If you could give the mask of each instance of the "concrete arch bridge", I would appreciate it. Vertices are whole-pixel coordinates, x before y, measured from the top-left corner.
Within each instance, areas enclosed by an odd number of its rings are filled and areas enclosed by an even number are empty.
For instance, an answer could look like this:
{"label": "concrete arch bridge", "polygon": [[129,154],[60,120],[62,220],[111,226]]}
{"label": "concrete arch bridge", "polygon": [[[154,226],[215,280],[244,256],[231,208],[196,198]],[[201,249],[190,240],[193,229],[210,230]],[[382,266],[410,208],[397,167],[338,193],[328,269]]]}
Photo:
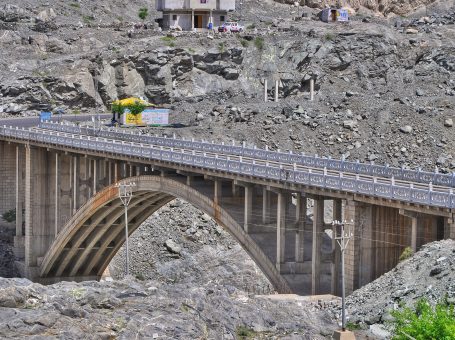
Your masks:
{"label": "concrete arch bridge", "polygon": [[21,276],[45,283],[67,280],[99,279],[112,258],[125,241],[123,208],[119,199],[117,184],[135,182],[133,197],[129,207],[131,233],[151,214],[176,197],[185,200],[206,213],[230,232],[254,260],[279,292],[293,292],[301,294],[339,293],[340,252],[325,231],[331,228],[330,219],[353,220],[353,236],[347,252],[347,290],[352,291],[369,282],[395,266],[402,251],[407,245],[416,250],[422,245],[433,240],[455,237],[453,176],[377,166],[251,148],[167,138],[134,135],[106,129],[91,130],[69,125],[48,124],[35,128],[0,127],[0,170],[3,178],[0,184],[0,214],[12,208],[25,213],[16,215],[15,251]]}

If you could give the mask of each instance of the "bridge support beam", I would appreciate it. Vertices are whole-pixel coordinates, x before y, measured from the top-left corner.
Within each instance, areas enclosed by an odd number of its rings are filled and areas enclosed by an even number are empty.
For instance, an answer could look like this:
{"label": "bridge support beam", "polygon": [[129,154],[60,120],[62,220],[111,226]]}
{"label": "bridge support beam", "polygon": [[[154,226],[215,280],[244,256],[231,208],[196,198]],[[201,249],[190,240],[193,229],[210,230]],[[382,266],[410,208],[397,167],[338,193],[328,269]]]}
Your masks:
{"label": "bridge support beam", "polygon": [[322,236],[323,231],[324,227],[324,199],[320,198],[314,198],[313,215],[313,219],[312,242],[312,295],[316,295],[320,293],[320,274],[321,258]]}
{"label": "bridge support beam", "polygon": [[[331,276],[331,291],[332,295],[341,296],[340,283],[341,252],[340,246],[335,238],[337,232],[335,226],[333,226],[332,231],[332,251],[333,257],[332,255]],[[342,200],[334,199],[333,202],[333,220],[342,221]]]}
{"label": "bridge support beam", "polygon": [[295,261],[297,265],[297,269],[303,266],[304,258],[304,239],[305,227],[307,211],[307,198],[300,193],[297,193],[296,200],[296,207],[295,240]]}
{"label": "bridge support beam", "polygon": [[53,241],[55,235],[54,206],[55,202],[52,198],[53,193],[57,193],[57,189],[52,179],[56,177],[55,169],[51,153],[41,148],[32,148],[27,146],[25,152],[25,182],[24,180],[25,191],[25,268],[20,268],[23,276],[33,279],[38,275],[38,269],[41,259],[46,253]]}
{"label": "bridge support beam", "polygon": [[271,220],[271,192],[265,187],[263,187],[262,196],[263,197],[262,202],[262,223],[265,224],[269,224]]}
{"label": "bridge support beam", "polygon": [[455,215],[454,217],[447,219],[446,217],[444,220],[444,238],[447,239],[454,239],[455,241]]}
{"label": "bridge support beam", "polygon": [[217,179],[215,180],[214,181],[214,203],[217,205],[219,205],[221,201],[222,193],[222,181],[218,179]]}
{"label": "bridge support beam", "polygon": [[286,232],[286,214],[288,199],[288,193],[284,192],[278,192],[277,205],[277,224],[276,247],[276,267],[279,272],[285,262]]}
{"label": "bridge support beam", "polygon": [[244,205],[244,230],[247,234],[248,232],[248,227],[252,220],[253,200],[254,187],[252,186],[248,186],[248,185],[244,187],[245,194]]}

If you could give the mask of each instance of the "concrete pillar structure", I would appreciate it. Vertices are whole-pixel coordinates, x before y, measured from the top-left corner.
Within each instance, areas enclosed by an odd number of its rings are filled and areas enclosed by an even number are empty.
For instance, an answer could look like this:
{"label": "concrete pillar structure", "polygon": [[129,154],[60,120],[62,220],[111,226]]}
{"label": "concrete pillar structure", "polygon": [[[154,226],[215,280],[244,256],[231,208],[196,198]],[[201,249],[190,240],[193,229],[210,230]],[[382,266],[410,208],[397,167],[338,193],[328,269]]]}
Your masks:
{"label": "concrete pillar structure", "polygon": [[79,176],[80,165],[79,162],[79,157],[76,155],[72,157],[72,184],[71,186],[73,199],[72,197],[72,207],[73,213],[74,215],[79,207],[80,207],[79,202],[80,185]]}
{"label": "concrete pillar structure", "polygon": [[238,197],[239,195],[239,187],[240,186],[236,185],[235,181],[232,181],[232,196],[234,197]]}
{"label": "concrete pillar structure", "polygon": [[54,201],[52,195],[57,192],[53,179],[55,178],[55,168],[51,153],[42,148],[35,148],[27,147],[25,154],[25,231],[25,269],[23,274],[27,277],[32,278],[37,276],[38,267],[42,258],[46,253],[55,237],[54,220]]}
{"label": "concrete pillar structure", "polygon": [[302,193],[297,193],[296,200],[296,211],[295,234],[295,262],[298,263],[303,264],[304,260],[304,252],[305,226],[307,211],[307,206],[306,197],[301,194]]}
{"label": "concrete pillar structure", "polygon": [[60,162],[59,155],[56,151],[55,156],[55,176],[54,178],[55,182],[54,203],[54,237],[57,237],[59,231],[60,213],[60,180]]}
{"label": "concrete pillar structure", "polygon": [[248,232],[248,227],[252,220],[253,199],[254,187],[248,185],[244,187],[245,194],[244,195],[244,230],[247,234]]}
{"label": "concrete pillar structure", "polygon": [[[331,295],[341,296],[341,279],[340,275],[341,261],[341,249],[336,239],[337,233],[335,226],[333,226],[332,231],[332,249],[333,257],[332,255],[331,276]],[[342,201],[336,198],[333,202],[333,220],[342,221]]]}
{"label": "concrete pillar structure", "polygon": [[221,201],[222,193],[222,182],[220,179],[216,179],[214,182],[214,203],[217,205],[219,205]]}
{"label": "concrete pillar structure", "polygon": [[194,31],[195,25],[194,14],[194,10],[192,10],[191,15],[191,30]]}
{"label": "concrete pillar structure", "polygon": [[15,188],[16,210],[16,237],[23,237],[23,218],[22,213],[23,207],[22,192],[23,182],[22,159],[21,149],[22,147],[18,145],[16,148],[16,184]]}
{"label": "concrete pillar structure", "polygon": [[285,239],[286,233],[286,219],[287,197],[288,193],[282,192],[278,192],[277,207],[277,225],[276,248],[276,267],[279,272],[285,261],[285,257],[286,237]]}
{"label": "concrete pillar structure", "polygon": [[360,246],[361,242],[360,237],[361,225],[360,225],[362,209],[362,204],[347,199],[345,206],[345,218],[347,222],[345,228],[350,231],[352,235],[345,253],[345,287],[347,295],[351,294],[355,289],[359,288],[360,276]]}
{"label": "concrete pillar structure", "polygon": [[324,227],[324,198],[314,198],[313,215],[313,219],[312,242],[312,295],[316,295],[320,293],[320,274],[321,258],[322,236],[323,231]]}
{"label": "concrete pillar structure", "polygon": [[445,218],[444,221],[444,239],[454,239],[455,241],[455,217],[451,217],[453,218]]}
{"label": "concrete pillar structure", "polygon": [[263,187],[262,197],[262,223],[265,224],[269,224],[271,219],[271,192],[265,187]]}

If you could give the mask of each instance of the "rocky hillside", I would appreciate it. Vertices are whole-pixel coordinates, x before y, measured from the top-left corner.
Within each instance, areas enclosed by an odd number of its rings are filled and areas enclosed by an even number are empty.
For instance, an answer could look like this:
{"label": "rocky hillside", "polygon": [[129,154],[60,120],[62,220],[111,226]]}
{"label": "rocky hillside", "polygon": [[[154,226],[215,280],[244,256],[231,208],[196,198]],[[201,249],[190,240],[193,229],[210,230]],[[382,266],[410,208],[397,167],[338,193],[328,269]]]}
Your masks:
{"label": "rocky hillside", "polygon": [[[322,8],[326,6],[334,5],[338,3],[344,6],[348,6],[356,10],[357,10],[363,7],[375,12],[385,15],[391,14],[404,15],[411,13],[417,9],[433,4],[436,0],[344,0],[340,1],[328,0],[299,0],[300,5],[304,5],[315,8]],[[278,2],[290,4],[293,4],[297,1],[289,0],[274,0]]]}
{"label": "rocky hillside", "polygon": [[[425,298],[432,303],[441,302],[444,298],[448,303],[455,304],[455,240],[445,240],[425,245],[415,254],[410,258],[402,262],[395,268],[369,284],[361,288],[348,297],[346,304],[349,315],[349,321],[360,325],[364,328],[377,324],[387,324],[391,319],[390,311],[403,306],[414,306],[418,299]],[[340,309],[338,305],[333,311],[335,315],[340,316]]]}

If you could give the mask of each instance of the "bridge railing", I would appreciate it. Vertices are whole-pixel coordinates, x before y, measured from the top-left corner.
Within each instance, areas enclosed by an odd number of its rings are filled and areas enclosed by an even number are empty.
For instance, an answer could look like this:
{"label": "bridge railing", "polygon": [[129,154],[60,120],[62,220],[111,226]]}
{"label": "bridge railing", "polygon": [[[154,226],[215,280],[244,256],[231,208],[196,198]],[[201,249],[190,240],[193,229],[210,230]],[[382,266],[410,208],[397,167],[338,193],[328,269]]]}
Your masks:
{"label": "bridge railing", "polygon": [[280,164],[272,163],[264,165],[243,162],[241,157],[237,160],[229,159],[220,159],[217,154],[203,155],[190,154],[172,150],[164,150],[164,146],[143,146],[132,142],[113,140],[96,137],[88,137],[80,134],[62,135],[57,131],[35,131],[3,126],[0,130],[0,135],[15,139],[40,142],[45,144],[63,146],[81,150],[88,150],[131,157],[134,156],[146,159],[164,161],[244,175],[289,183],[294,183],[317,187],[367,195],[413,203],[450,208],[455,208],[455,196],[451,187],[448,191],[434,190],[431,183],[425,188],[414,188],[413,182],[407,185],[400,183],[395,183],[394,178],[378,183],[376,179],[363,179],[358,175],[349,177],[341,171],[336,175],[327,173],[325,168],[322,173],[311,169],[297,169],[295,165],[293,170],[283,169]]}
{"label": "bridge railing", "polygon": [[118,139],[138,143],[152,144],[162,146],[177,148],[184,148],[204,152],[220,153],[252,158],[274,162],[296,164],[301,166],[331,170],[342,172],[347,172],[355,174],[389,178],[420,183],[430,183],[443,186],[455,187],[455,173],[447,174],[401,168],[364,163],[347,161],[343,159],[336,159],[300,154],[280,152],[242,146],[219,144],[199,141],[144,135],[133,133],[120,132],[113,128],[102,128],[80,127],[73,124],[64,124],[49,122],[39,125],[43,128],[69,133],[82,134],[107,138]]}

